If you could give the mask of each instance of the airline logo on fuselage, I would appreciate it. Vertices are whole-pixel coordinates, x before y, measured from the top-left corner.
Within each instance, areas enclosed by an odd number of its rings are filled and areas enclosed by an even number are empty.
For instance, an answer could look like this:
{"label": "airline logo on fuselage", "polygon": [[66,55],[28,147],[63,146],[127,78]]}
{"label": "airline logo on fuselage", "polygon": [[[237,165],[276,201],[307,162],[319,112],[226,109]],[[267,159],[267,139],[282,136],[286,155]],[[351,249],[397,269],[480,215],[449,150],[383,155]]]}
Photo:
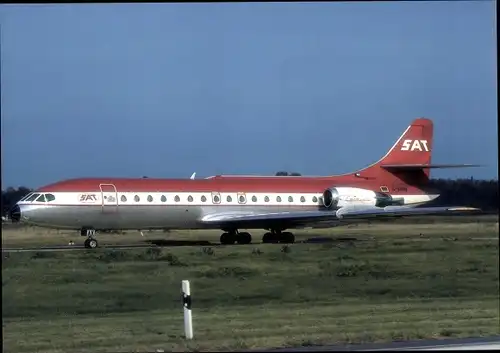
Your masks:
{"label": "airline logo on fuselage", "polygon": [[420,151],[424,151],[428,152],[429,151],[428,146],[428,141],[426,140],[409,140],[409,139],[403,141],[401,149],[403,151],[416,151],[416,150]]}
{"label": "airline logo on fuselage", "polygon": [[97,196],[94,194],[83,194],[79,195],[79,201],[84,203],[88,203],[97,202]]}

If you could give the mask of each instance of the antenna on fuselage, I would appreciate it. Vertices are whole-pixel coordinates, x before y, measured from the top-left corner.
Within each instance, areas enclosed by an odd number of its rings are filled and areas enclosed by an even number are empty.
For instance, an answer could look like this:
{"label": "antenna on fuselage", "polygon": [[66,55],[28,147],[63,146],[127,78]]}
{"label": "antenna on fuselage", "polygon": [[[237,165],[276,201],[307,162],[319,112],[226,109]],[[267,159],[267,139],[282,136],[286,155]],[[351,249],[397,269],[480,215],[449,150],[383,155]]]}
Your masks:
{"label": "antenna on fuselage", "polygon": [[195,172],[191,175],[190,179],[193,180],[195,179],[196,172]]}

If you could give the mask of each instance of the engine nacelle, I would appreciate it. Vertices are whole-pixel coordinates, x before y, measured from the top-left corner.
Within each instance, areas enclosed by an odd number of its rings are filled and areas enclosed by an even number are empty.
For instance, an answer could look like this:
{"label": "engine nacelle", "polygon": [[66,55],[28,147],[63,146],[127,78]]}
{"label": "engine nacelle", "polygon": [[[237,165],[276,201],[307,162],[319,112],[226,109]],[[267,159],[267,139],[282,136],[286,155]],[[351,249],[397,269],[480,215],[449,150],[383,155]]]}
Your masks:
{"label": "engine nacelle", "polygon": [[327,208],[335,208],[337,207],[340,200],[340,196],[338,190],[334,187],[335,188],[330,188],[325,190],[323,193],[322,202],[323,202],[323,206]]}
{"label": "engine nacelle", "polygon": [[349,205],[360,205],[380,207],[384,207],[392,205],[401,205],[405,202],[401,199],[395,199],[390,195],[388,194],[360,188],[346,187],[333,187],[325,190],[322,197],[323,207],[330,209],[335,209]]}

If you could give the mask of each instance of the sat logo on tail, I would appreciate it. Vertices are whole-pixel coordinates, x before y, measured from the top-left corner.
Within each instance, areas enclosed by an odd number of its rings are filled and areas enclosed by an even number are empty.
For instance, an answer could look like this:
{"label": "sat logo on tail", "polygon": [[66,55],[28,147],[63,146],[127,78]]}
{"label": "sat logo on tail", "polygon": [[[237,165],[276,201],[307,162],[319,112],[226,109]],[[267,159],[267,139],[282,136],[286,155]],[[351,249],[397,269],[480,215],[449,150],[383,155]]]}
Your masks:
{"label": "sat logo on tail", "polygon": [[429,151],[427,142],[429,141],[425,140],[404,140],[402,144],[401,150],[404,151],[415,151],[415,150],[428,152]]}

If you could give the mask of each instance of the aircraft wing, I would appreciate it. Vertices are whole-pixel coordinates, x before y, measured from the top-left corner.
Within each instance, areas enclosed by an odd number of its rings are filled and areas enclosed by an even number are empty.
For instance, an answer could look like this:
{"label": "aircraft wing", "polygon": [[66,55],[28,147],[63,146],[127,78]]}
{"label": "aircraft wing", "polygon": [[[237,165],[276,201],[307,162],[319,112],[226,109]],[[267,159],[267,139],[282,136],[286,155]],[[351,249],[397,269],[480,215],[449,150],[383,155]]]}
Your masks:
{"label": "aircraft wing", "polygon": [[322,210],[324,211],[309,211],[267,212],[263,213],[253,212],[224,212],[208,214],[201,218],[201,222],[205,224],[216,225],[221,227],[248,228],[271,228],[278,223],[285,228],[293,228],[297,227],[310,226],[316,223],[334,222],[339,223],[343,221],[347,221],[367,219],[372,220],[385,219],[393,217],[430,215],[441,214],[457,214],[475,212],[481,211],[480,209],[467,207],[423,207],[419,208],[400,206],[388,206],[384,208],[377,207],[355,206],[343,207],[336,211]]}

